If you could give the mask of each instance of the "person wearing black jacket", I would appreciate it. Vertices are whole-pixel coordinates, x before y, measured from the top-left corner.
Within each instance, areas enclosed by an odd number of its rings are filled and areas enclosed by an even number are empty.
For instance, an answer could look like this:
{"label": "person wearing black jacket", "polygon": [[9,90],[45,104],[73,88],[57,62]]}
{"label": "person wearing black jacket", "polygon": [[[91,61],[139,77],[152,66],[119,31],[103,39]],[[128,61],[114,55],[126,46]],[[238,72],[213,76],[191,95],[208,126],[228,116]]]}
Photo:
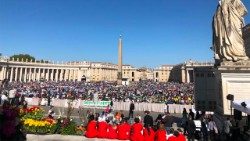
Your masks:
{"label": "person wearing black jacket", "polygon": [[134,111],[135,107],[133,101],[131,101],[129,112],[129,118],[133,118]]}
{"label": "person wearing black jacket", "polygon": [[192,120],[192,116],[189,116],[189,118],[187,122],[187,126],[188,138],[189,141],[194,141],[195,136],[195,132],[196,128],[194,121]]}
{"label": "person wearing black jacket", "polygon": [[150,114],[149,116],[150,112],[149,111],[145,111],[146,116],[145,114],[144,119],[144,125],[149,125],[147,126],[153,127],[153,118]]}

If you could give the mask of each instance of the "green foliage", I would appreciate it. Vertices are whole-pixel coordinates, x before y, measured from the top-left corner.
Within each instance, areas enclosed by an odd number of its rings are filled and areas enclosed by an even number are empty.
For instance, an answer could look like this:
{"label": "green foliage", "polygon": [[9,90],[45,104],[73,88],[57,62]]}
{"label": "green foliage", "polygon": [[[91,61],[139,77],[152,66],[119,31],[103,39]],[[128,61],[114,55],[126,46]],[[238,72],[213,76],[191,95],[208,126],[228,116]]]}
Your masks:
{"label": "green foliage", "polygon": [[70,121],[66,126],[61,128],[61,134],[64,135],[76,135],[76,123],[74,121]]}
{"label": "green foliage", "polygon": [[49,61],[46,61],[42,59],[43,60],[39,60],[36,62],[43,63],[49,63]]}
{"label": "green foliage", "polygon": [[36,127],[36,133],[41,134],[45,134],[49,132],[50,128],[50,127],[43,126],[41,127]]}
{"label": "green foliage", "polygon": [[55,124],[51,126],[49,130],[49,133],[52,134],[56,133],[57,129],[59,128],[59,124]]}
{"label": "green foliage", "polygon": [[32,126],[24,126],[24,130],[29,133],[35,134],[37,132],[36,127]]}
{"label": "green foliage", "polygon": [[41,120],[42,119],[44,115],[44,111],[40,110],[40,111],[29,113],[28,113],[22,117],[24,118],[22,119],[28,119]]}
{"label": "green foliage", "polygon": [[27,59],[28,62],[32,62],[30,61],[34,62],[35,61],[35,57],[32,56],[28,54],[20,54],[16,55],[12,55],[10,58],[10,60],[14,60],[13,59],[16,61],[17,61],[19,57],[19,61],[23,61],[21,60],[26,61]]}

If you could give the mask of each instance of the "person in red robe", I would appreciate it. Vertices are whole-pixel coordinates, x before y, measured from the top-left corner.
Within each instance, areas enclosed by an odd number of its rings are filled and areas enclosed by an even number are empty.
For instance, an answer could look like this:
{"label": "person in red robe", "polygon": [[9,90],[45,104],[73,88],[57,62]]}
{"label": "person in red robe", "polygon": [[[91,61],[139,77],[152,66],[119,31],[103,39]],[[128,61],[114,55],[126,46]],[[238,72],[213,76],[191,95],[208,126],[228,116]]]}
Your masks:
{"label": "person in red robe", "polygon": [[[180,131],[174,131],[174,132],[173,136],[169,137],[170,138],[166,141],[186,141],[185,136],[182,135],[178,132]],[[184,138],[183,139],[183,137],[184,137]]]}
{"label": "person in red robe", "polygon": [[166,138],[166,134],[167,134],[165,129],[164,124],[161,123],[159,126],[159,127],[155,134],[155,141],[166,141],[167,139]]}
{"label": "person in red robe", "polygon": [[110,124],[107,129],[107,138],[110,139],[117,139],[117,125],[115,124],[110,125],[112,124]]}
{"label": "person in red robe", "polygon": [[94,115],[91,115],[89,118],[89,122],[87,126],[87,129],[85,135],[87,138],[93,138],[97,137],[97,123],[94,119]]}
{"label": "person in red robe", "polygon": [[122,120],[120,125],[118,125],[118,130],[117,128],[118,134],[118,138],[116,139],[123,140],[129,140],[130,138],[130,128],[131,128],[129,124],[127,123],[128,119],[126,118]]}
{"label": "person in red robe", "polygon": [[107,136],[107,131],[109,124],[105,121],[99,121],[98,124],[98,132],[97,137],[100,138],[106,138]]}
{"label": "person in red robe", "polygon": [[170,137],[169,137],[167,141],[179,141],[177,137],[174,135]]}
{"label": "person in red robe", "polygon": [[143,132],[143,126],[139,119],[140,118],[135,118],[134,122],[135,121],[136,122],[132,125],[131,129],[131,133],[130,140],[133,141],[142,141],[143,139],[142,130]]}
{"label": "person in red robe", "polygon": [[178,141],[186,141],[186,139],[185,135],[184,135],[182,130],[179,128],[176,130],[179,132]]}
{"label": "person in red robe", "polygon": [[143,134],[144,140],[142,141],[154,141],[155,135],[155,134],[154,130],[150,127],[148,126],[150,125],[146,124],[144,125]]}

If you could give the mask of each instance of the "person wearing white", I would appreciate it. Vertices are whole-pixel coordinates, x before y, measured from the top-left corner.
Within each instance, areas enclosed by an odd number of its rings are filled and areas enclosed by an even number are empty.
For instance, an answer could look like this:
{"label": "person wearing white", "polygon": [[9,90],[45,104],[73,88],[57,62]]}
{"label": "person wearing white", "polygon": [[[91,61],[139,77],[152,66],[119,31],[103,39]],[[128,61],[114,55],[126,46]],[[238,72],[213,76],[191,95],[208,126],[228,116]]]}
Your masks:
{"label": "person wearing white", "polygon": [[16,91],[16,89],[11,89],[9,92],[8,98],[9,97],[10,104],[13,104],[13,101],[15,97]]}
{"label": "person wearing white", "polygon": [[15,89],[11,89],[9,92],[9,97],[10,99],[15,97],[16,90]]}
{"label": "person wearing white", "polygon": [[216,125],[214,121],[212,120],[214,119],[209,119],[208,126],[207,126],[209,133],[210,139],[211,141],[216,140],[216,135],[218,132],[217,126]]}
{"label": "person wearing white", "polygon": [[1,97],[1,105],[5,102],[3,101],[8,101],[8,99],[6,95],[4,94],[2,94]]}

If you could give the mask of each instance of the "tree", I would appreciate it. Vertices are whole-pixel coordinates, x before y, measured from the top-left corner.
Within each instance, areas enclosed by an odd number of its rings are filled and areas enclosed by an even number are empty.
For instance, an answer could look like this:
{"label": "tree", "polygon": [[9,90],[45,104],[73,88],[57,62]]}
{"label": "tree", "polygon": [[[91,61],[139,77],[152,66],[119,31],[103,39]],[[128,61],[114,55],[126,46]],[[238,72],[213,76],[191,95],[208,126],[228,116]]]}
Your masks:
{"label": "tree", "polygon": [[49,61],[46,61],[42,59],[43,60],[38,60],[35,62],[42,63],[49,63]]}
{"label": "tree", "polygon": [[10,58],[10,60],[15,60],[16,62],[19,58],[19,61],[23,61],[21,60],[26,61],[27,59],[28,62],[32,62],[30,61],[34,62],[35,61],[35,57],[32,56],[28,54],[20,54],[16,55],[12,55]]}

